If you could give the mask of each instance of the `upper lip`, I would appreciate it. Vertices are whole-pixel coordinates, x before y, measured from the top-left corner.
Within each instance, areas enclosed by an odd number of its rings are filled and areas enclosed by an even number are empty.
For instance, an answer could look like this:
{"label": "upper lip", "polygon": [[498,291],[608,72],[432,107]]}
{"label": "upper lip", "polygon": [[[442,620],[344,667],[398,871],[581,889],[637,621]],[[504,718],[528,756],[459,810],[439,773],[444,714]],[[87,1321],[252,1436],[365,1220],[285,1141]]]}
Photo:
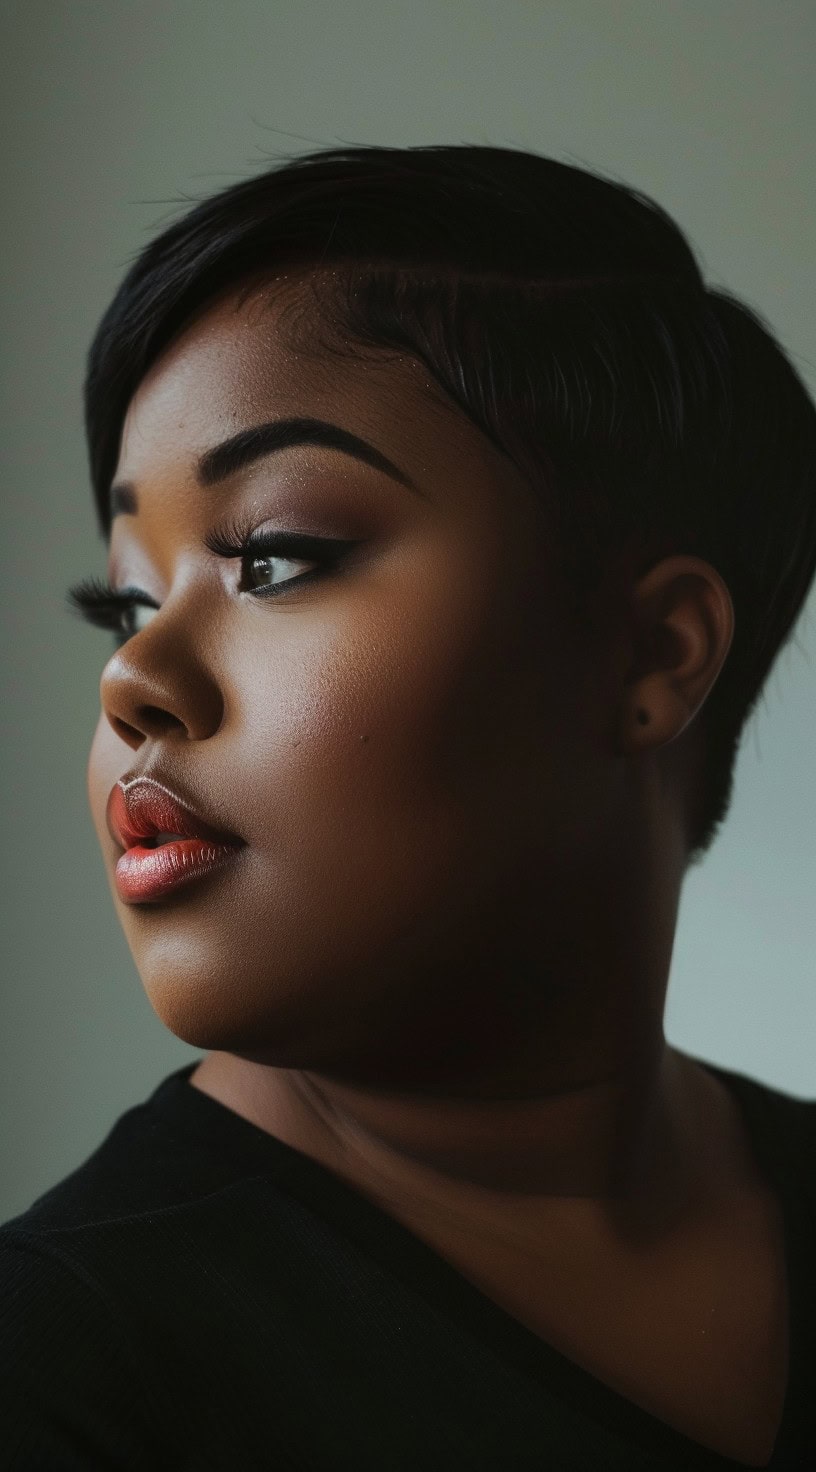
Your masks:
{"label": "upper lip", "polygon": [[168,786],[153,777],[142,775],[131,778],[120,778],[111,789],[106,806],[106,820],[109,832],[118,844],[126,849],[136,844],[142,839],[162,833],[178,834],[187,837],[242,844],[244,840],[237,835],[214,826],[188,800],[181,797]]}

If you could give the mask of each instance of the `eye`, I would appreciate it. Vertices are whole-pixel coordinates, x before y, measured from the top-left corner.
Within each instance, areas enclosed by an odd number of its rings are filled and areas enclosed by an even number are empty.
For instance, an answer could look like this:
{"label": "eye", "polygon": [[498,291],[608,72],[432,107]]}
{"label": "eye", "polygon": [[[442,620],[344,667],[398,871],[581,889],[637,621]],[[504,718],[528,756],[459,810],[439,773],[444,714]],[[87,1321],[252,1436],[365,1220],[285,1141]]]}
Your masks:
{"label": "eye", "polygon": [[[268,553],[256,552],[242,556],[243,567],[256,570],[247,577],[242,575],[241,591],[250,591],[262,595],[277,595],[282,588],[293,582],[301,582],[314,575],[306,573],[285,577],[280,574],[285,565],[295,566],[299,563],[308,565],[321,561],[316,558],[298,558]],[[266,582],[256,582],[255,578],[262,579],[267,578]],[[315,568],[316,573],[321,568]]]}
{"label": "eye", "polygon": [[[294,532],[260,531],[231,523],[224,530],[210,533],[203,542],[215,555],[229,559],[240,558],[245,568],[262,567],[259,586],[255,584],[253,573],[246,582],[243,577],[238,590],[259,598],[285,597],[288,588],[324,577],[338,566],[346,554],[360,543],[353,539],[323,538]],[[65,597],[70,610],[93,625],[114,631],[115,649],[119,648],[146,625],[136,625],[136,613],[139,608],[158,610],[159,604],[137,588],[114,589],[109,583],[92,577],[70,587]],[[286,564],[295,564],[300,562],[312,563],[312,570],[291,576],[280,575]]]}

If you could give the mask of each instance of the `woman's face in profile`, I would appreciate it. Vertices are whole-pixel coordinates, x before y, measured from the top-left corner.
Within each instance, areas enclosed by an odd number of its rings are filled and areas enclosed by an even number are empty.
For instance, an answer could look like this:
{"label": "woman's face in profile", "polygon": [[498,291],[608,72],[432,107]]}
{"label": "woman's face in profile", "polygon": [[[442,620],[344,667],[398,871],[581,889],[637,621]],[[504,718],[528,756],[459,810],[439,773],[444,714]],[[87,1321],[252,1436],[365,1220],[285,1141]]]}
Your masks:
{"label": "woman's face in profile", "polygon": [[[202,315],[154,365],[129,406],[114,480],[134,486],[138,511],[113,519],[108,574],[115,588],[137,587],[159,606],[136,609],[138,631],[108,661],[101,677],[101,713],[89,756],[89,798],[116,909],[153,1009],[169,1029],[195,1047],[230,1051],[277,1065],[315,1068],[396,1050],[414,1031],[431,1061],[434,1038],[455,1034],[468,1048],[493,1047],[502,1018],[488,1000],[506,974],[529,979],[554,945],[582,868],[603,856],[623,800],[604,746],[603,673],[593,650],[568,620],[566,591],[515,467],[443,395],[417,360],[371,353],[363,360],[299,351],[279,323],[285,297],[266,290],[242,305],[230,296]],[[145,772],[188,794],[217,827],[239,834],[246,844],[228,864],[155,903],[125,903],[112,877],[120,851],[106,825],[106,801],[117,778]],[[329,421],[371,442],[416,488],[337,450],[302,444],[277,450],[211,484],[201,485],[195,470],[201,455],[245,429],[292,415]],[[315,562],[216,557],[204,537],[232,519],[257,529],[296,531],[355,543],[337,567],[286,588]]]}

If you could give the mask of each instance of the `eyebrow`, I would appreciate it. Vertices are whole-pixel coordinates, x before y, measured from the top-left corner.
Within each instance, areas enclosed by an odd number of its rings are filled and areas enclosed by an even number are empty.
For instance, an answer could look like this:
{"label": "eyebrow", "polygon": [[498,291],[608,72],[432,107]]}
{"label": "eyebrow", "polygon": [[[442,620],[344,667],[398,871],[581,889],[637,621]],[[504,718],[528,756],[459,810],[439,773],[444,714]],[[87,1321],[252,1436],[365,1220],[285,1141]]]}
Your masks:
{"label": "eyebrow", "polygon": [[[423,494],[413,480],[386,456],[367,441],[336,424],[314,418],[297,417],[265,422],[246,429],[211,448],[199,458],[195,470],[197,482],[203,487],[213,486],[265,455],[294,445],[311,444],[339,450],[383,471],[396,481],[419,494]],[[138,514],[138,500],[135,486],[129,482],[120,482],[110,486],[110,519],[120,514]]]}

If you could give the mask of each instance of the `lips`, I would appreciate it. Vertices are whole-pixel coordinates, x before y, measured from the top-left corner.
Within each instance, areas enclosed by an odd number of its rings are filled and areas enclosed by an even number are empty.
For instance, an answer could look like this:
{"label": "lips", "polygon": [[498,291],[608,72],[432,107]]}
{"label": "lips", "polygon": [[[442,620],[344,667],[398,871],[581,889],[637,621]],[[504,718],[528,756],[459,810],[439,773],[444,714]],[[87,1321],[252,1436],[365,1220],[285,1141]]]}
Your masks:
{"label": "lips", "polygon": [[130,780],[120,779],[111,790],[106,805],[106,822],[110,834],[123,849],[129,849],[145,839],[155,839],[159,834],[205,839],[218,844],[243,845],[244,841],[240,836],[217,827],[168,787],[151,777],[141,776]]}

